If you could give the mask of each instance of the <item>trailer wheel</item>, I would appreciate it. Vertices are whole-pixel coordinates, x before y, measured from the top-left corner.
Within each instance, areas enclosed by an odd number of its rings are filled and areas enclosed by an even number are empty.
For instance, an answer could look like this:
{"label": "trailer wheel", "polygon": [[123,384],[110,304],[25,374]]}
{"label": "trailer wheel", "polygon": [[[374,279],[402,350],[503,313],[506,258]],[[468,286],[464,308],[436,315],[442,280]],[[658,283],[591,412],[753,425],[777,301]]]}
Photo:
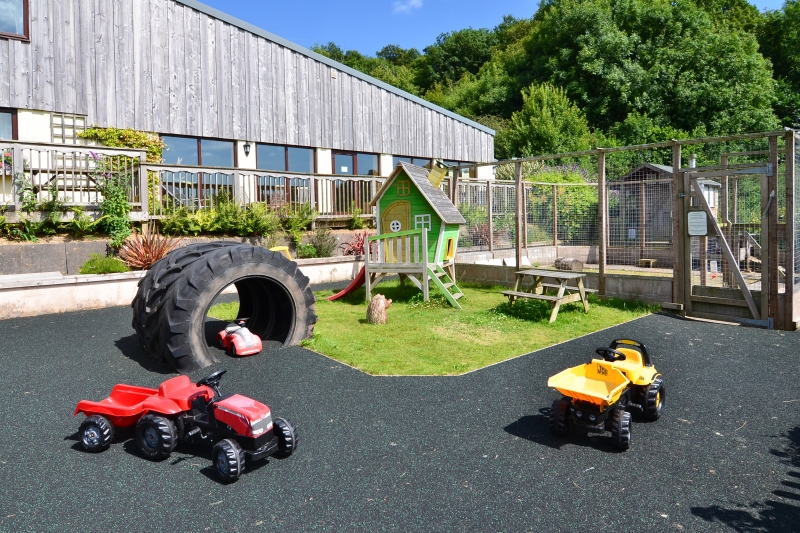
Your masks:
{"label": "trailer wheel", "polygon": [[274,431],[278,439],[278,450],[274,455],[279,458],[289,457],[297,448],[299,441],[299,435],[295,426],[289,421],[283,418],[275,418],[273,423]]}
{"label": "trailer wheel", "polygon": [[175,425],[171,420],[164,417],[152,414],[147,414],[138,421],[135,431],[135,438],[138,446],[141,451],[148,459],[161,460],[168,458],[175,447],[177,443],[177,433]]}
{"label": "trailer wheel", "polygon": [[660,418],[665,401],[665,388],[662,375],[657,375],[651,384],[647,388],[645,394],[645,399],[644,414],[646,419],[650,421],[654,421]]}
{"label": "trailer wheel", "polygon": [[623,451],[629,449],[631,442],[631,414],[628,412],[618,408],[612,415],[612,440],[618,449],[623,450]]}
{"label": "trailer wheel", "polygon": [[216,296],[229,285],[235,285],[239,295],[239,317],[249,317],[248,329],[265,341],[277,341],[286,346],[298,343],[312,334],[316,320],[315,299],[307,278],[294,263],[281,254],[247,244],[222,242],[188,246],[173,252],[157,263],[140,283],[139,290],[133,304],[133,323],[142,344],[156,360],[164,360],[178,371],[183,373],[219,362],[209,351],[205,328],[206,314]]}
{"label": "trailer wheel", "polygon": [[95,453],[103,451],[108,448],[114,437],[114,426],[106,417],[99,415],[93,415],[84,420],[80,426],[79,432],[81,439],[81,444],[86,451]]}
{"label": "trailer wheel", "polygon": [[237,480],[244,470],[245,456],[240,446],[235,440],[229,439],[224,439],[215,444],[212,451],[212,459],[214,463],[214,468],[219,478],[224,482],[229,483]]}
{"label": "trailer wheel", "polygon": [[569,411],[571,403],[571,400],[567,398],[562,398],[553,402],[550,413],[550,428],[555,435],[563,437],[563,436],[567,435],[569,428]]}

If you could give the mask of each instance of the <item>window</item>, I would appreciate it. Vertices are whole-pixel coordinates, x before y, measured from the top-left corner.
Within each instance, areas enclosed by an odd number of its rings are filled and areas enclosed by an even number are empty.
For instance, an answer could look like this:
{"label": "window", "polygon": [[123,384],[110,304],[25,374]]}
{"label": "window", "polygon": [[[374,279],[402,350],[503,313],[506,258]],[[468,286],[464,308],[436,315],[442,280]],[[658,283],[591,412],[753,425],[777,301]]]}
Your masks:
{"label": "window", "polygon": [[10,109],[0,108],[0,139],[7,140],[12,140],[17,139],[17,119],[16,110]]}
{"label": "window", "polygon": [[51,131],[53,143],[62,144],[79,144],[81,140],[78,134],[86,129],[86,116],[67,113],[51,113]]}
{"label": "window", "polygon": [[422,158],[399,156],[393,156],[393,168],[396,168],[399,162],[410,163],[422,167],[428,167],[432,161],[426,158]]}
{"label": "window", "polygon": [[165,146],[163,154],[164,164],[194,166],[225,167],[231,168],[236,166],[236,161],[233,141],[227,141],[208,139],[201,139],[193,137],[162,136]]}
{"label": "window", "polygon": [[423,215],[415,215],[415,229],[425,229],[429,231],[431,230],[431,214],[425,214]]}
{"label": "window", "polygon": [[343,152],[332,152],[333,162],[333,174],[366,175],[379,175],[379,160],[378,155],[365,153]]}
{"label": "window", "polygon": [[310,148],[295,147],[291,147],[283,145],[257,144],[256,151],[257,162],[256,167],[261,170],[286,171],[305,173],[313,173],[315,170],[314,159],[314,150]]}
{"label": "window", "polygon": [[397,196],[410,196],[410,184],[409,180],[397,180]]}
{"label": "window", "polygon": [[[468,178],[472,177],[472,168],[462,168],[457,170],[452,168],[448,173],[448,177],[454,177],[454,175],[457,171],[459,178]],[[451,161],[447,160],[442,162],[449,167],[464,165],[470,165],[473,163],[467,162]]]}
{"label": "window", "polygon": [[0,0],[0,36],[28,40],[29,38],[29,26],[28,22],[29,16],[29,0]]}

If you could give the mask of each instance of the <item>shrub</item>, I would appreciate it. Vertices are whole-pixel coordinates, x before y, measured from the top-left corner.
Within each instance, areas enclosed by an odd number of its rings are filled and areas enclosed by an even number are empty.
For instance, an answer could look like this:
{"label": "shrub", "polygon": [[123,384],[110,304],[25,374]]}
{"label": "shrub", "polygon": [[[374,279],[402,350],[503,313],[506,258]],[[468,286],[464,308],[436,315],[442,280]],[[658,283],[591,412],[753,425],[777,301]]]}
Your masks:
{"label": "shrub", "polygon": [[317,251],[313,244],[297,244],[295,252],[296,257],[301,259],[308,258],[313,258],[317,257]]}
{"label": "shrub", "polygon": [[155,232],[148,235],[142,235],[135,231],[125,242],[120,249],[120,258],[130,267],[141,269],[147,269],[177,247],[180,241],[164,237]]}
{"label": "shrub", "polygon": [[367,231],[360,233],[356,233],[347,244],[343,244],[343,255],[349,256],[364,255],[366,239],[369,235]]}
{"label": "shrub", "polygon": [[124,262],[114,257],[107,257],[100,254],[92,254],[87,262],[82,265],[79,271],[82,274],[105,274],[126,272],[130,270]]}
{"label": "shrub", "polygon": [[363,229],[364,227],[364,221],[361,216],[363,212],[358,206],[356,202],[352,200],[351,205],[351,217],[348,223],[348,228],[352,230]]}
{"label": "shrub", "polygon": [[288,206],[284,208],[283,220],[284,228],[291,237],[296,246],[300,244],[302,239],[302,232],[310,226],[316,218],[318,214],[311,203],[304,203],[295,211],[290,211]]}
{"label": "shrub", "polygon": [[310,239],[310,244],[316,249],[316,257],[329,257],[333,256],[337,246],[337,240],[328,228],[318,228]]}
{"label": "shrub", "polygon": [[93,232],[98,224],[106,218],[104,216],[94,220],[88,215],[84,213],[84,208],[80,206],[77,206],[72,208],[74,215],[73,219],[68,224],[69,229],[75,237],[80,238],[85,236]]}

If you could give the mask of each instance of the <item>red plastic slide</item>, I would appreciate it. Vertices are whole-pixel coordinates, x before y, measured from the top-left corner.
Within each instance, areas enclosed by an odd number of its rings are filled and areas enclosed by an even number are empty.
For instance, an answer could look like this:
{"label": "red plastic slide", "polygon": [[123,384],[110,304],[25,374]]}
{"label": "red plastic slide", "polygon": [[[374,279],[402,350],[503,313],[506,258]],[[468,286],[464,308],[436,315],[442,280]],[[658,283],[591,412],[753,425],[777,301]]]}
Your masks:
{"label": "red plastic slide", "polygon": [[362,286],[365,282],[365,267],[362,267],[360,271],[354,280],[344,289],[338,293],[327,298],[327,300],[332,301],[336,300],[356,290]]}

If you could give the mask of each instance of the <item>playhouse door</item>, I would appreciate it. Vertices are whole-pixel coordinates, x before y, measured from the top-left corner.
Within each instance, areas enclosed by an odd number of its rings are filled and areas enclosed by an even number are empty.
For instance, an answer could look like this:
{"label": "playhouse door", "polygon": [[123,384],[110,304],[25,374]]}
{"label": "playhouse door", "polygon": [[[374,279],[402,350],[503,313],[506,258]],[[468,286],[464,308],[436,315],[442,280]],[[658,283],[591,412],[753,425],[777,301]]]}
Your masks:
{"label": "playhouse door", "polygon": [[[411,230],[410,202],[406,200],[402,200],[391,203],[381,214],[380,222],[379,233],[384,234],[388,234]],[[383,252],[385,262],[389,263],[402,262],[406,257],[406,253],[403,242],[398,242],[396,246],[387,247]]]}

